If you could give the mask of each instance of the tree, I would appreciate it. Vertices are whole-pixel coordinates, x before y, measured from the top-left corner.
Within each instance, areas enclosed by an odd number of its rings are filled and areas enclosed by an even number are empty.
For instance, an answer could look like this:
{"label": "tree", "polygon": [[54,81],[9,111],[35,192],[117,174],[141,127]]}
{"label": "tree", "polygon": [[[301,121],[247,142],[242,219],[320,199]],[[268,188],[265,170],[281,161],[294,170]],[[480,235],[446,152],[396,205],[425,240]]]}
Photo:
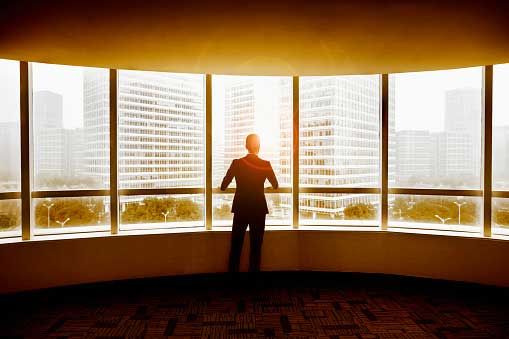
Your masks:
{"label": "tree", "polygon": [[201,205],[188,198],[182,198],[176,199],[171,197],[165,198],[149,197],[137,202],[132,202],[126,203],[125,208],[121,215],[122,221],[124,223],[147,223],[164,222],[166,213],[166,221],[193,221],[203,219],[203,209]]}
{"label": "tree", "polygon": [[505,226],[509,226],[509,210],[498,209],[495,213],[495,221],[498,225]]}
{"label": "tree", "polygon": [[355,204],[351,204],[347,206],[344,210],[345,219],[356,220],[370,220],[376,218],[376,211],[375,207],[370,204],[362,203]]}
{"label": "tree", "polygon": [[231,206],[228,204],[222,204],[221,206],[217,207],[214,208],[214,218],[220,220],[227,220],[231,218],[232,216],[231,210]]}
{"label": "tree", "polygon": [[49,209],[49,227],[61,227],[61,225],[57,223],[57,221],[61,222],[69,218],[69,220],[65,225],[66,227],[71,226],[85,226],[96,225],[103,221],[109,217],[104,215],[105,208],[103,198],[61,198],[53,200],[40,200],[36,203],[35,210],[35,223],[40,227],[48,227],[48,204],[50,203],[53,205]]}
{"label": "tree", "polygon": [[16,228],[21,224],[20,201],[16,200],[5,200],[0,202],[0,229],[5,231]]}

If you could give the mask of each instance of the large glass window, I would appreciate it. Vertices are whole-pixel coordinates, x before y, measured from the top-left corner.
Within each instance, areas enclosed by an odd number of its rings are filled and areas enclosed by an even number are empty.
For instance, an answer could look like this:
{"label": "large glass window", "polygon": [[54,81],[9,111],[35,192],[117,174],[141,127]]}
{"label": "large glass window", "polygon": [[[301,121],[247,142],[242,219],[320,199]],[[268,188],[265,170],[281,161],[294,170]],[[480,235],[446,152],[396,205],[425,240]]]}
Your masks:
{"label": "large glass window", "polygon": [[107,69],[79,67],[32,63],[33,102],[34,190],[108,189],[109,185],[109,74]]}
{"label": "large glass window", "polygon": [[389,117],[392,121],[390,131],[390,153],[389,166],[394,171],[389,173],[391,187],[457,189],[480,189],[481,149],[481,101],[482,69],[479,67],[453,70],[396,74],[390,75]]}
{"label": "large glass window", "polygon": [[480,234],[480,227],[482,199],[478,197],[448,196],[396,195],[389,195],[389,216],[390,228],[395,229],[431,230],[442,231],[450,231]]}
{"label": "large glass window", "polygon": [[389,195],[389,227],[450,230],[473,232],[480,232],[480,218],[481,198],[455,197],[454,189],[477,190],[481,188],[481,155],[482,67],[451,70],[395,74],[389,76],[389,119],[394,121],[394,128],[389,128],[389,186],[393,188],[409,189],[437,189],[437,196]]}
{"label": "large glass window", "polygon": [[121,197],[121,209],[120,211],[121,221],[122,230],[143,229],[168,228],[185,228],[203,226],[203,221],[204,199],[203,194],[178,194],[180,195],[130,196],[125,196]]}
{"label": "large glass window", "polygon": [[322,193],[300,193],[299,198],[300,224],[305,225],[334,226],[338,225],[343,226],[367,226],[371,227],[379,225],[379,195],[375,194],[344,194]]}
{"label": "large glass window", "polygon": [[[205,175],[205,143],[204,76],[200,75],[157,72],[131,71],[119,71],[118,106],[119,152],[119,180],[121,189],[144,189],[203,188]],[[203,225],[203,195],[184,194],[180,196],[123,196],[121,200],[121,211],[122,229],[157,227],[178,227]]]}
{"label": "large glass window", "polygon": [[[493,136],[492,149],[493,159],[492,163],[493,179],[492,184],[493,190],[504,191],[509,191],[509,97],[508,93],[509,85],[509,64],[494,65],[493,80]],[[509,208],[508,199],[494,199],[492,204],[493,214],[492,222],[494,234],[509,234],[509,212]]]}
{"label": "large glass window", "polygon": [[147,188],[203,187],[204,179],[204,116],[204,75],[178,74],[174,73],[131,71],[119,71],[118,103],[119,155],[119,179],[121,188]]}
{"label": "large glass window", "polygon": [[[270,161],[282,190],[266,194],[269,210],[267,225],[290,225],[293,207],[299,207],[300,225],[378,226],[380,213],[380,75],[299,77],[299,206],[292,206],[292,79],[288,77],[226,76],[219,75],[212,78],[212,209],[213,223],[217,226],[231,226],[231,208],[235,181],[225,193],[218,189],[232,160],[245,156],[245,137],[252,132],[261,136],[260,157]],[[388,228],[411,231],[442,230],[479,234],[482,208],[482,67],[395,74],[389,75]],[[204,225],[205,185],[205,75],[120,70],[118,74],[118,160],[120,228],[124,230],[155,228],[181,228]],[[31,63],[33,149],[32,218],[36,234],[108,230],[111,210],[109,195],[110,145],[109,69]],[[0,236],[20,235],[21,214],[20,185],[20,99],[19,62],[0,59],[0,140],[5,149],[0,167]],[[508,234],[509,160],[509,100],[504,91],[509,87],[509,64],[494,66],[493,108],[493,234]]]}
{"label": "large glass window", "polygon": [[[379,186],[379,144],[380,88],[378,75],[363,76],[300,77],[300,152],[299,175],[300,187],[321,188],[345,187],[350,188],[366,187],[375,188]],[[340,224],[349,219],[349,211],[365,209],[369,209],[369,213],[362,213],[358,215],[359,224],[363,218],[371,225],[376,218],[379,200],[377,195],[300,193],[300,211],[302,224],[314,224],[322,222],[329,224],[335,222]]]}
{"label": "large glass window", "polygon": [[[260,158],[270,161],[281,187],[291,187],[292,106],[292,79],[288,77],[222,76],[213,76],[213,102],[213,187],[218,188],[232,160],[243,157],[247,152],[245,148],[245,137],[251,133],[257,133],[261,139]],[[291,205],[291,194],[266,194],[270,211],[267,223],[286,225],[290,223]],[[227,211],[231,205],[231,197],[222,194],[214,197],[214,218],[219,223],[223,220],[228,220],[228,213],[221,214],[217,211]],[[236,187],[233,181],[230,187]]]}
{"label": "large glass window", "polygon": [[[20,116],[19,67],[19,62],[0,59],[0,145],[2,145],[0,169],[0,193],[13,192],[20,192],[20,129],[19,120]],[[20,200],[0,200],[0,236],[15,235],[20,235]]]}
{"label": "large glass window", "polygon": [[108,231],[110,228],[110,206],[109,197],[67,197],[65,198],[44,198],[33,199],[33,203],[35,230],[35,235],[75,232]]}
{"label": "large glass window", "polygon": [[[107,190],[109,186],[109,71],[104,69],[32,63],[32,97],[34,178],[33,189],[38,191]],[[109,199],[101,197],[75,197],[69,192],[69,197],[52,197],[33,199],[35,234],[105,230],[109,230]]]}

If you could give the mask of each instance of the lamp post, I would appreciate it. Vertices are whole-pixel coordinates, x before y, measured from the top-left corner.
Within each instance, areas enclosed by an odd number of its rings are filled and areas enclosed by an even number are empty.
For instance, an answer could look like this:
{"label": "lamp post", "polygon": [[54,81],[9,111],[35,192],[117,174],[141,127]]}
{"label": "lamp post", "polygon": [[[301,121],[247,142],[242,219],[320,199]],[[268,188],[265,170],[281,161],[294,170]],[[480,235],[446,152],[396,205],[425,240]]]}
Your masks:
{"label": "lamp post", "polygon": [[463,202],[459,203],[455,201],[454,200],[454,205],[455,203],[458,207],[458,224],[461,224],[461,207],[465,204],[467,203],[465,202]]}
{"label": "lamp post", "polygon": [[57,223],[61,225],[62,229],[64,227],[66,223],[71,219],[69,217],[67,218],[63,221],[56,221]]}
{"label": "lamp post", "polygon": [[168,211],[164,212],[161,212],[162,216],[163,215],[165,219],[165,225],[167,222],[167,216],[168,216],[170,212]]}
{"label": "lamp post", "polygon": [[49,203],[49,201],[47,205],[47,203],[44,203],[43,206],[47,208],[47,228],[51,227],[50,226],[50,210],[52,206],[53,208],[54,204],[55,203]]}
{"label": "lamp post", "polygon": [[442,223],[442,224],[446,224],[444,223],[451,219],[452,218],[443,218],[438,215],[434,215],[435,217],[439,219]]}

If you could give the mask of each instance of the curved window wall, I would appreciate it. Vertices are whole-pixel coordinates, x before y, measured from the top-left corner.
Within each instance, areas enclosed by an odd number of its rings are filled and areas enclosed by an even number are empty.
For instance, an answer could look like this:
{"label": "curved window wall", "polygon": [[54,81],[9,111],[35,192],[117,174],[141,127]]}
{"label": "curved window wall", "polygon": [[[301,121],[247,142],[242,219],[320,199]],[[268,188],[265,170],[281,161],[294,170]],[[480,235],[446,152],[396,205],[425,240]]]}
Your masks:
{"label": "curved window wall", "polygon": [[26,240],[38,235],[98,231],[116,233],[125,231],[155,229],[218,229],[231,227],[232,215],[230,211],[235,181],[225,193],[218,189],[231,160],[244,156],[245,135],[258,132],[262,142],[260,156],[270,161],[281,185],[277,191],[266,190],[269,209],[266,225],[292,228],[330,226],[342,229],[349,227],[410,232],[449,232],[471,236],[509,235],[509,182],[505,160],[509,142],[506,117],[509,107],[505,93],[509,87],[509,66],[501,65],[451,70],[384,75],[277,77],[203,75],[102,69],[0,60],[0,135],[6,154],[0,167],[0,236],[21,236]]}

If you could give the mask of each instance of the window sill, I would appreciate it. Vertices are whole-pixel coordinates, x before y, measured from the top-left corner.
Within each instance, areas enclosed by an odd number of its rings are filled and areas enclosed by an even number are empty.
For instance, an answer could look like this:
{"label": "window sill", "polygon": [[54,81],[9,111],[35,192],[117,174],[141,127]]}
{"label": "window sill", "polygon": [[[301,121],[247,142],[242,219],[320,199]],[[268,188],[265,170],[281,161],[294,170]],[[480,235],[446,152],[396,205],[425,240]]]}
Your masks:
{"label": "window sill", "polygon": [[[176,228],[144,228],[138,227],[134,229],[121,229],[119,233],[115,235],[111,234],[110,231],[93,231],[78,233],[65,233],[43,234],[34,235],[33,239],[26,241],[22,240],[20,235],[13,237],[4,237],[0,238],[0,244],[35,242],[57,240],[97,238],[132,236],[156,235],[161,234],[176,234],[217,232],[222,233],[231,231],[231,226],[221,225],[215,225],[212,230],[208,230],[201,226],[191,226]],[[416,227],[389,227],[386,233],[394,233],[417,234],[439,236],[450,236],[468,238],[492,239],[508,241],[509,235],[503,234],[494,234],[491,238],[483,237],[481,233],[477,232],[458,230],[432,229],[420,229]],[[296,232],[300,231],[311,232],[329,231],[340,232],[382,232],[379,226],[338,225],[334,226],[328,225],[303,225],[296,229],[289,225],[267,225],[265,230],[269,232],[276,231],[287,231]]]}

